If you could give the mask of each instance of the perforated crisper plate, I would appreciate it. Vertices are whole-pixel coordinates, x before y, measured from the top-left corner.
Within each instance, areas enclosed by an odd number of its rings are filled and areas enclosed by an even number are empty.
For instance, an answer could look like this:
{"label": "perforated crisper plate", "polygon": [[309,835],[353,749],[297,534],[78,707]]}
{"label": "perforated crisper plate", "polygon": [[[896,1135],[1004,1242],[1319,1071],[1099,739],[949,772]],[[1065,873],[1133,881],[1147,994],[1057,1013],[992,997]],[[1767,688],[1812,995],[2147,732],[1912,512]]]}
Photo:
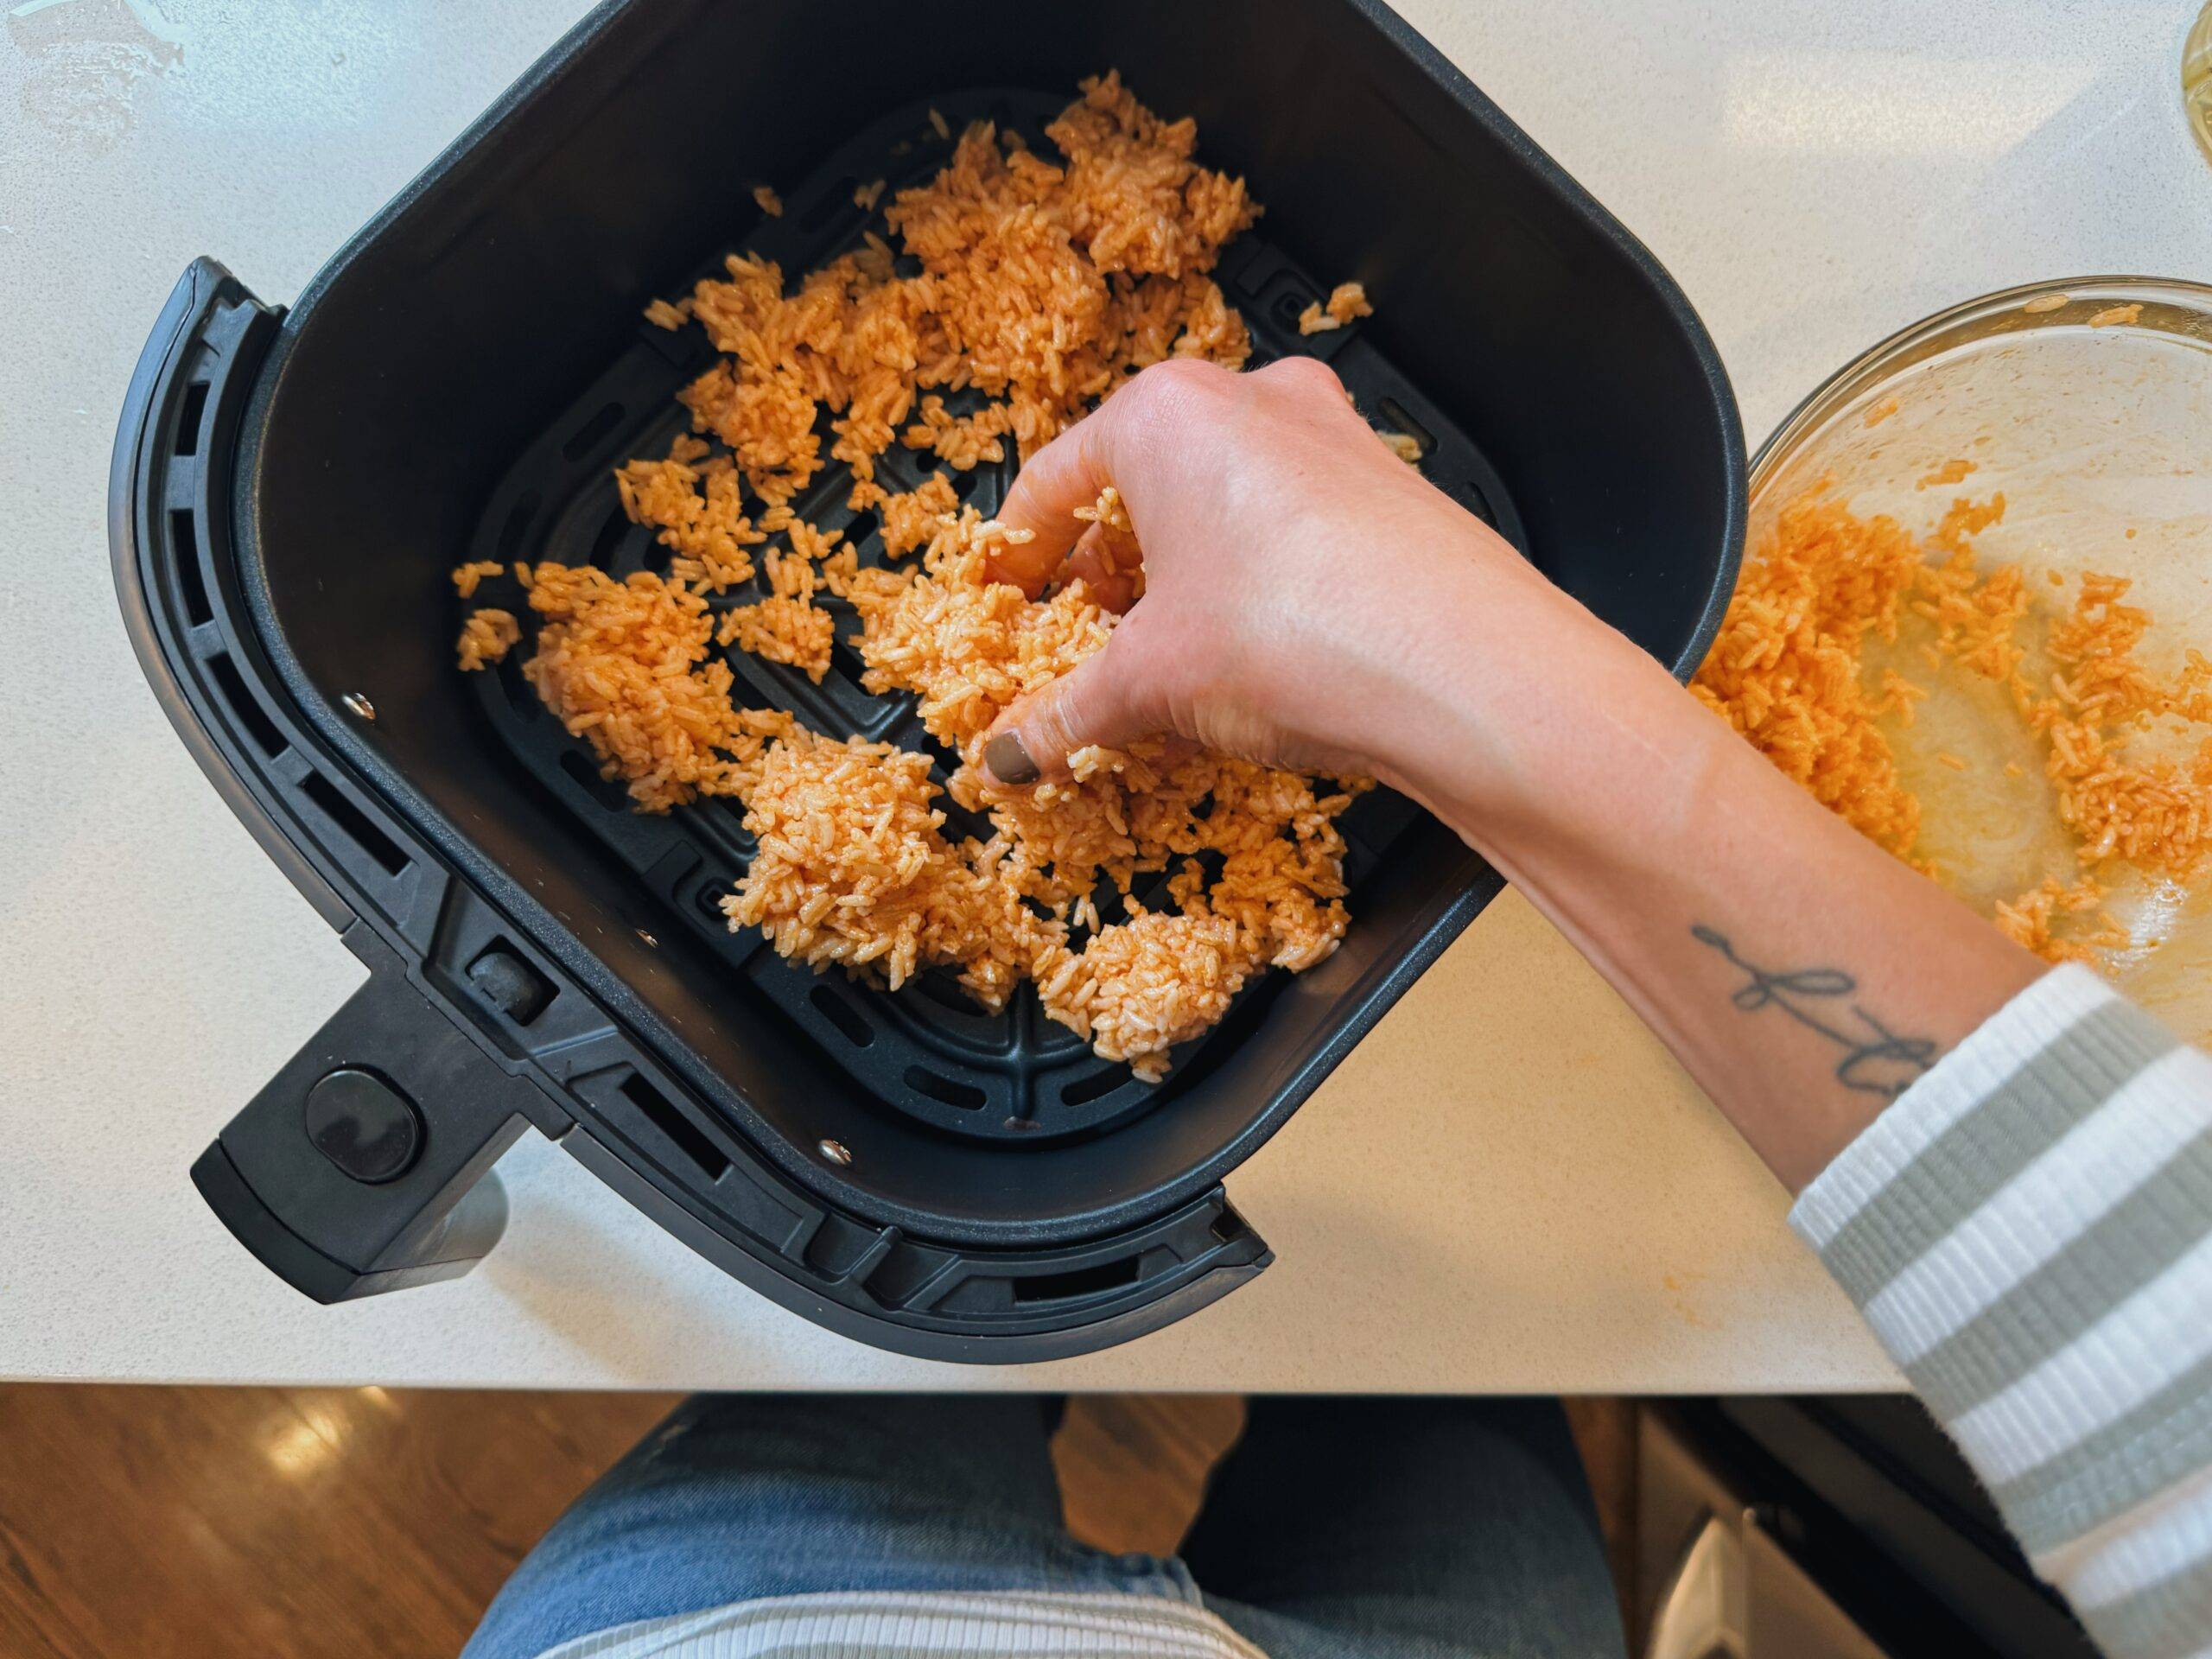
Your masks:
{"label": "perforated crisper plate", "polygon": [[[753,847],[734,802],[706,799],[658,817],[632,812],[622,785],[602,779],[588,747],[550,716],[518,671],[534,645],[527,636],[496,671],[475,675],[483,708],[515,755],[664,906],[723,959],[740,993],[766,997],[873,1101],[961,1137],[1043,1143],[1099,1131],[1150,1108],[1229,1053],[1288,976],[1263,974],[1211,1033],[1176,1051],[1167,1082],[1147,1086],[1046,1017],[1027,984],[1000,1014],[984,1013],[940,969],[896,993],[783,961],[755,930],[730,932],[718,903],[742,875]],[[669,551],[623,515],[611,474],[626,458],[660,455],[689,418],[674,397],[715,355],[696,327],[671,333],[641,322],[636,342],[526,450],[495,492],[470,549],[470,558],[597,564],[616,576],[666,566]],[[1423,473],[1525,549],[1521,526],[1494,471],[1465,436],[1367,341],[1358,324],[1306,338],[1297,334],[1297,315],[1327,290],[1263,239],[1247,234],[1227,251],[1216,275],[1254,334],[1253,366],[1296,353],[1330,361],[1377,429],[1410,432],[1421,442]],[[793,278],[859,244],[898,189],[933,175],[951,153],[919,103],[885,117],[785,194],[785,214],[728,225],[701,274],[719,273],[725,247],[767,256]],[[861,690],[850,607],[822,595],[839,623],[832,667],[818,686],[795,670],[728,652],[741,704],[786,709],[821,733],[890,741],[933,755],[941,784],[948,756],[924,734],[909,695],[878,698]],[[1341,817],[1355,929],[1361,885],[1419,810],[1380,789],[1363,797]],[[932,100],[956,134],[977,117],[1017,129],[1041,154],[1056,154],[1042,129],[1068,102],[1065,95],[981,90]],[[834,461],[794,505],[802,517],[856,543],[863,565],[884,560],[877,514],[847,510],[850,474]],[[992,514],[1016,469],[1014,459],[949,475],[959,498]],[[877,461],[886,491],[911,490],[938,467],[935,457],[893,444]],[[487,581],[464,608],[502,605],[533,625],[512,575]],[[854,205],[855,189],[878,176],[891,181],[873,213]],[[759,599],[754,585],[709,599],[717,612]],[[982,830],[947,799],[948,830],[956,836]],[[957,413],[975,401],[948,398]]]}

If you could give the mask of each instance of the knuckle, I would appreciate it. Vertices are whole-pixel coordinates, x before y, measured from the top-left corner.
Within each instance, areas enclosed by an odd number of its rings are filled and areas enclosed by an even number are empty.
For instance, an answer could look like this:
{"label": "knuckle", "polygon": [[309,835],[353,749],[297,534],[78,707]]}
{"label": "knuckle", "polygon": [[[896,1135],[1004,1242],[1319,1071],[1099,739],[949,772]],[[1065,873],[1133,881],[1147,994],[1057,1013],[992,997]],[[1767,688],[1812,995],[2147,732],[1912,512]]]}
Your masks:
{"label": "knuckle", "polygon": [[1168,418],[1224,391],[1233,377],[1220,366],[1192,359],[1172,359],[1149,366],[1139,373],[1116,397],[1130,400],[1131,412],[1145,421]]}
{"label": "knuckle", "polygon": [[1230,372],[1215,364],[1197,358],[1178,357],[1166,359],[1143,370],[1139,378],[1151,380],[1154,385],[1183,391],[1203,390],[1225,381],[1230,378]]}
{"label": "knuckle", "polygon": [[1284,390],[1303,397],[1326,397],[1340,403],[1345,395],[1342,380],[1330,365],[1316,358],[1292,354],[1278,359],[1259,372],[1260,377],[1268,378]]}

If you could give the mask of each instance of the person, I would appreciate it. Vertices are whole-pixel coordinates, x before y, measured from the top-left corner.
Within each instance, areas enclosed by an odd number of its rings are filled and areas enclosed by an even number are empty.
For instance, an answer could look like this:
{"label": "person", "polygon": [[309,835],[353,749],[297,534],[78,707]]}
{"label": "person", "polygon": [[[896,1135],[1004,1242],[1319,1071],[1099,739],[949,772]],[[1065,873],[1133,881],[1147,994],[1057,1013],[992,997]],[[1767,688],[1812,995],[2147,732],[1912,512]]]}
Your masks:
{"label": "person", "polygon": [[[1009,492],[993,573],[1033,594],[1076,576],[1121,607],[1135,590],[1073,512],[1116,486],[1143,549],[1143,591],[1099,653],[1006,711],[987,739],[985,765],[1012,788],[1064,775],[1072,753],[1166,734],[1268,763],[1376,778],[1426,805],[1516,885],[1619,989],[1796,1198],[1791,1216],[1982,1478],[2030,1556],[2112,1659],[2212,1655],[2212,1065],[2079,965],[2047,966],[1803,794],[1646,656],[1406,465],[1371,432],[1325,365],[1289,359],[1248,374],[1180,360],[1150,368],[1031,459]],[[1590,1511],[1556,1408],[1525,1402],[1257,1402],[1180,1559],[1106,1558],[1063,1534],[1033,1401],[693,1402],[557,1525],[493,1605],[472,1656],[758,1655],[1619,1655],[1623,1644]]]}

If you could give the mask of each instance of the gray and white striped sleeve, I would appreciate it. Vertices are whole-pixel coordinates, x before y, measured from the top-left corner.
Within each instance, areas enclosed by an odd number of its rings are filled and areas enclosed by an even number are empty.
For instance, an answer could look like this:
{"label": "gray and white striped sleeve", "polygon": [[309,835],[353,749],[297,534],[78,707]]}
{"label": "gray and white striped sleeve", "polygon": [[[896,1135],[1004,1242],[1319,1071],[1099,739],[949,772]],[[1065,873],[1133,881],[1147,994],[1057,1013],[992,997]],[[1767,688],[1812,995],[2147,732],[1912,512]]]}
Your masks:
{"label": "gray and white striped sleeve", "polygon": [[1983,1479],[2038,1571],[2063,1592],[2111,1659],[2212,1659],[2212,1058],[2185,1046],[2082,967],[2058,968],[2016,997],[1892,1105],[1806,1190],[1791,1215]]}

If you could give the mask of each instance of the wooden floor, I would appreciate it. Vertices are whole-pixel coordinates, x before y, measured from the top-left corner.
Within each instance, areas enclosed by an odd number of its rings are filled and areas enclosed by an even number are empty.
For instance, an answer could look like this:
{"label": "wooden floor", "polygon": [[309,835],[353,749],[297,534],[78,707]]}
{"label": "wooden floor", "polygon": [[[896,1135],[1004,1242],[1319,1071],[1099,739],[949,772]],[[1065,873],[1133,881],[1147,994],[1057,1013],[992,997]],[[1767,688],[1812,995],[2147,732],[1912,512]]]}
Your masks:
{"label": "wooden floor", "polygon": [[[10,1659],[200,1659],[255,1653],[302,1659],[453,1656],[511,1568],[569,1502],[675,1403],[669,1395],[0,1385],[0,1654]],[[1189,1525],[1211,1465],[1242,1431],[1243,1402],[1229,1396],[1107,1396],[1074,1400],[1054,1448],[1071,1530],[1103,1548],[1171,1551]],[[1632,1506],[1633,1420],[1623,1402],[1589,1402],[1573,1411],[1618,1562]]]}

